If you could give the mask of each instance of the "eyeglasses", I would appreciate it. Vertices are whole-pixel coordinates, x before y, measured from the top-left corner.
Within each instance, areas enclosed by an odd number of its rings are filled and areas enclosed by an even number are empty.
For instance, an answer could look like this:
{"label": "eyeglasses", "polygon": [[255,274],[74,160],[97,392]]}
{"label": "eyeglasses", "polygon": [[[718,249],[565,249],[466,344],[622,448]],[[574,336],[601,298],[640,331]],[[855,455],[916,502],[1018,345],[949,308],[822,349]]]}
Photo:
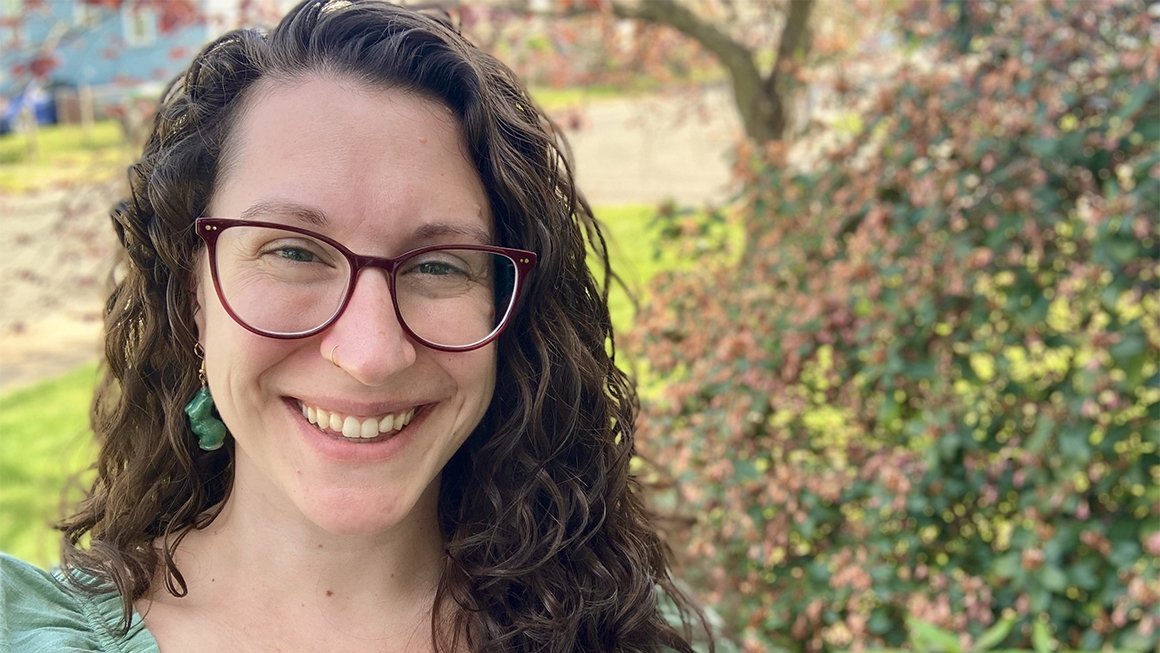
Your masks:
{"label": "eyeglasses", "polygon": [[531,251],[483,245],[438,245],[414,249],[392,259],[355,254],[333,239],[295,226],[255,221],[203,217],[195,220],[195,230],[207,245],[215,290],[227,313],[242,327],[256,334],[279,339],[305,338],[323,331],[339,318],[352,297],[359,272],[370,267],[387,271],[395,313],[404,331],[422,344],[436,350],[457,352],[477,349],[493,341],[504,330],[515,310],[525,281],[537,262],[537,255]]}

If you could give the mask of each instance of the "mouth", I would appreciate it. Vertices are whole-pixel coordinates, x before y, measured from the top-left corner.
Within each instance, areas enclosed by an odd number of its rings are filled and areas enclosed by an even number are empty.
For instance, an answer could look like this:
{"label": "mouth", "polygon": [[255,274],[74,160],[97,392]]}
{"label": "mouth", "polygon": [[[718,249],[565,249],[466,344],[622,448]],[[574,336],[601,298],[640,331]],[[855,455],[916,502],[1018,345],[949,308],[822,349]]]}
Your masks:
{"label": "mouth", "polygon": [[332,437],[339,437],[351,441],[368,441],[391,438],[407,426],[421,407],[414,407],[398,412],[374,416],[364,416],[348,415],[314,406],[298,401],[298,407],[304,417],[321,432]]}

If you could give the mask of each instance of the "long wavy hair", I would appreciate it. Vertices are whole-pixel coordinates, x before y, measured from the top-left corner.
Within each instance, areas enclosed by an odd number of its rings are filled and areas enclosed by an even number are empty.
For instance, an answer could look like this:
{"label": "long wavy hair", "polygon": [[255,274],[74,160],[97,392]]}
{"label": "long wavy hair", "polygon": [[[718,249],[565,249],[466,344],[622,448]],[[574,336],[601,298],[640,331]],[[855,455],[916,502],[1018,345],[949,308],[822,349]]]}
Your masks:
{"label": "long wavy hair", "polygon": [[[207,208],[228,161],[232,128],[259,78],[292,81],[308,74],[337,74],[369,85],[413,92],[446,104],[458,118],[467,150],[487,190],[500,244],[535,250],[541,257],[519,314],[499,342],[496,394],[482,422],[443,470],[438,515],[447,550],[431,625],[437,649],[469,648],[476,651],[643,651],[666,647],[685,652],[704,619],[671,579],[664,548],[630,471],[637,401],[633,384],[614,364],[615,348],[607,304],[607,282],[613,278],[599,225],[574,184],[563,139],[510,70],[491,56],[474,48],[443,20],[381,2],[310,0],[296,7],[270,35],[254,30],[233,30],[206,47],[164,93],[142,156],[130,169],[130,196],[113,208],[112,221],[123,248],[105,313],[105,360],[92,411],[92,425],[101,445],[94,483],[75,514],[63,521],[63,566],[115,584],[123,599],[123,627],[128,629],[133,603],[161,580],[175,597],[187,591],[173,554],[186,533],[212,523],[232,489],[233,441],[216,452],[202,452],[188,426],[182,408],[199,387],[192,277],[200,246],[191,225]],[[603,265],[603,284],[589,269],[589,249]],[[680,623],[663,618],[662,606],[676,606]]]}

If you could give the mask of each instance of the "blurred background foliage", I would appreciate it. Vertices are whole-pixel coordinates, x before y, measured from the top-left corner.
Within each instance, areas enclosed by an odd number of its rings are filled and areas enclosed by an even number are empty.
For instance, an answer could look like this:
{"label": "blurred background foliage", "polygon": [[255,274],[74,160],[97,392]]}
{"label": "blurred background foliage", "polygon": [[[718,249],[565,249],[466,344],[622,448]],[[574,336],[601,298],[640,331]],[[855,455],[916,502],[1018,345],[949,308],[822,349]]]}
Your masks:
{"label": "blurred background foliage", "polygon": [[[786,29],[803,0],[562,0],[545,4],[559,15],[530,10],[531,2],[453,6],[454,18],[476,41],[512,63],[565,129],[584,130],[586,104],[685,87],[691,117],[705,112],[696,95],[705,86],[728,87],[743,114],[739,83],[780,106],[772,132],[746,126],[735,158],[736,195],[710,206],[598,206],[612,237],[614,262],[638,298],[639,314],[616,288],[612,300],[623,364],[636,370],[644,399],[636,465],[665,521],[683,581],[719,617],[725,639],[750,652],[903,648],[920,651],[1021,649],[1154,650],[1160,618],[1160,456],[1160,297],[1160,89],[1157,6],[1133,0],[862,0],[809,2],[809,37],[784,51]],[[44,525],[59,513],[58,488],[92,456],[84,419],[94,369],[84,366],[70,375],[0,397],[0,548],[51,565],[54,536]],[[36,194],[50,187],[76,197],[77,171],[90,182],[129,157],[123,122],[44,131],[33,149],[19,135],[0,141],[0,193]],[[680,5],[699,21],[681,23]]]}
{"label": "blurred background foliage", "polygon": [[639,437],[646,469],[675,525],[671,534],[685,576],[748,651],[805,651],[906,645],[918,625],[939,650],[1004,647],[1155,650],[1160,614],[1157,423],[1158,412],[1160,151],[1160,98],[1152,18],[1134,2],[917,2],[899,10],[898,33],[910,55],[859,116],[861,128],[849,141],[806,165],[791,165],[783,143],[741,150],[738,165],[745,182],[734,211],[715,214],[747,231],[744,248],[718,265],[659,274],[628,344],[664,389],[650,394]]}

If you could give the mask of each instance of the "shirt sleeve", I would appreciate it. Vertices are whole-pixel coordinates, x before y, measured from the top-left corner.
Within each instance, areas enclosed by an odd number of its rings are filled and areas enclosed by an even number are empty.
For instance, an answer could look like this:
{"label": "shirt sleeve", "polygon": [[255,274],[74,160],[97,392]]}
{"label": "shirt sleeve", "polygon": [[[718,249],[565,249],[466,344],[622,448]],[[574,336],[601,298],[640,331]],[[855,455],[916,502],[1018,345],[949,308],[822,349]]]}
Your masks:
{"label": "shirt sleeve", "polygon": [[50,573],[6,554],[0,553],[0,653],[160,653],[155,641],[138,621],[127,633],[121,634],[115,624],[120,616],[120,597],[113,591],[90,595],[68,585],[64,581]]}

